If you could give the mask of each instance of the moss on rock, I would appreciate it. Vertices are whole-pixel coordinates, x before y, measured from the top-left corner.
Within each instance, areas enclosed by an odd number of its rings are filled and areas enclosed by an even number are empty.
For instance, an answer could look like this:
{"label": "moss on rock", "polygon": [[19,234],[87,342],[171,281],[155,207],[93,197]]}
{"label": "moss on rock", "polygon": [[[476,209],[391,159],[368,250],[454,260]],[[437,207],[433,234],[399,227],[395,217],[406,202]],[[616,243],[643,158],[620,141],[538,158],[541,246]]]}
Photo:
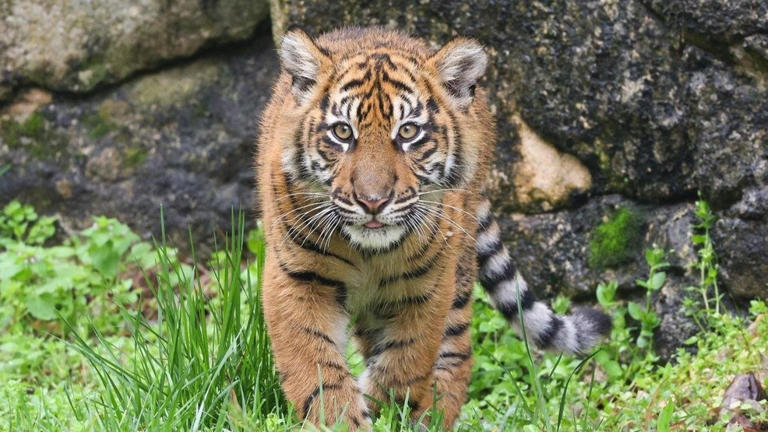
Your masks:
{"label": "moss on rock", "polygon": [[595,227],[591,234],[589,246],[589,267],[601,269],[608,267],[614,267],[630,260],[640,243],[643,220],[642,216],[627,207],[621,207],[610,215],[606,221]]}

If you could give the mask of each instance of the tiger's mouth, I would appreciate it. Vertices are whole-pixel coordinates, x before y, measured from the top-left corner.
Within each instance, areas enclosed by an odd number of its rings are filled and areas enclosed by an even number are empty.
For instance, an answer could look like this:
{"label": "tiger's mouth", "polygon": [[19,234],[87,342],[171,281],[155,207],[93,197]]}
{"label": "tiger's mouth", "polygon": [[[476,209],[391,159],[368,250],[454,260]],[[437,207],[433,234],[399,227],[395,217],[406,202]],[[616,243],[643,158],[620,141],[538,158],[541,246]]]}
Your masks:
{"label": "tiger's mouth", "polygon": [[384,225],[383,223],[379,221],[374,218],[374,219],[371,220],[363,224],[364,227],[370,229],[379,229],[383,227]]}

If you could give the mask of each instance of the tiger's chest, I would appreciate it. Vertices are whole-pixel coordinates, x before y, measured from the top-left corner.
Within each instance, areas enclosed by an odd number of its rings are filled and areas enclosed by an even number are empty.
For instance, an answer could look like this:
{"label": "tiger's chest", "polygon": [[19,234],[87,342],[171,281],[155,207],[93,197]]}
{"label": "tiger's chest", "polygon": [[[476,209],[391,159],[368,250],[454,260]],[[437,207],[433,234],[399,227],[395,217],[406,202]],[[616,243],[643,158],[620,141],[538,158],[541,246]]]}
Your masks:
{"label": "tiger's chest", "polygon": [[427,303],[433,296],[450,294],[454,289],[448,277],[452,263],[448,256],[441,254],[426,262],[410,262],[400,256],[376,256],[361,260],[354,271],[348,271],[343,275],[346,291],[345,307],[351,315],[367,315],[382,318],[395,314],[402,309]]}

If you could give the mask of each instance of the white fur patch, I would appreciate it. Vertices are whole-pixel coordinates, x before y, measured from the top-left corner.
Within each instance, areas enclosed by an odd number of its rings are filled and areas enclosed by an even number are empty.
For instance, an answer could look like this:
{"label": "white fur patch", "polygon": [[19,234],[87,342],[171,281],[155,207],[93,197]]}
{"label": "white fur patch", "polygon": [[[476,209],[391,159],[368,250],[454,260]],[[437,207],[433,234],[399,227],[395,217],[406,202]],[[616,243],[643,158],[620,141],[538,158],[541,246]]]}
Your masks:
{"label": "white fur patch", "polygon": [[453,92],[452,96],[459,108],[466,108],[472,101],[471,87],[475,85],[479,79],[484,73],[488,62],[487,57],[481,45],[473,41],[463,40],[456,43],[450,44],[438,53],[441,57],[437,63],[438,71],[442,80]]}
{"label": "white fur patch", "polygon": [[493,222],[487,230],[478,234],[476,238],[477,248],[478,253],[483,253],[489,250],[496,240],[500,238],[500,230],[497,223]]}
{"label": "white fur patch", "polygon": [[294,32],[290,32],[283,37],[280,49],[280,58],[285,69],[292,75],[307,79],[314,80],[318,74],[319,64],[313,54],[313,50],[310,46],[311,42],[306,37]]}
{"label": "white fur patch", "polygon": [[536,339],[548,329],[553,318],[553,313],[547,305],[541,302],[535,302],[529,311],[523,311],[523,317],[527,338],[532,341]]}
{"label": "white fur patch", "polygon": [[385,250],[389,248],[394,244],[400,241],[406,233],[406,228],[398,225],[388,225],[375,229],[371,229],[356,225],[345,225],[342,229],[349,238],[352,244],[363,249],[372,250]]}
{"label": "white fur patch", "polygon": [[553,341],[553,346],[562,351],[576,353],[580,351],[578,340],[576,334],[577,330],[571,316],[562,317],[563,325]]}
{"label": "white fur patch", "polygon": [[487,262],[484,266],[482,270],[487,277],[492,278],[502,276],[509,263],[509,255],[507,250],[505,246],[494,255],[489,258]]}
{"label": "white fur patch", "polygon": [[518,304],[518,299],[522,299],[524,292],[528,290],[526,283],[522,280],[515,279],[506,280],[498,284],[493,297],[494,305],[499,305]]}

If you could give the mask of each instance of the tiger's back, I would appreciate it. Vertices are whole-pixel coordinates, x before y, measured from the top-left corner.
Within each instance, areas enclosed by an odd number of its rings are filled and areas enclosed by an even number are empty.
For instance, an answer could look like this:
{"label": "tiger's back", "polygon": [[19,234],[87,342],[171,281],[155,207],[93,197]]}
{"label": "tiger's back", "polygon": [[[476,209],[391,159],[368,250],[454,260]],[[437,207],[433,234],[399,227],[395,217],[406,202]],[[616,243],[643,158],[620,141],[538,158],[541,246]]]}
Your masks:
{"label": "tiger's back", "polygon": [[[472,284],[479,277],[498,309],[514,324],[519,306],[524,312],[527,334],[541,346],[579,352],[595,342],[606,321],[592,311],[558,318],[542,303],[536,302],[513,266],[487,202],[482,196],[482,186],[495,142],[495,129],[483,90],[476,86],[487,62],[481,46],[472,40],[458,38],[435,52],[420,41],[390,30],[351,28],[330,33],[313,40],[300,31],[290,32],[283,40],[281,55],[283,70],[262,120],[257,162],[259,194],[269,249],[264,280],[264,308],[283,389],[300,414],[314,422],[344,420],[355,428],[368,425],[370,413],[363,394],[385,400],[391,388],[396,398],[409,399],[415,419],[433,405],[433,386],[447,426],[453,423],[463,403],[471,369],[470,329]],[[349,373],[345,361],[348,326],[366,360],[366,371],[357,380]]]}

